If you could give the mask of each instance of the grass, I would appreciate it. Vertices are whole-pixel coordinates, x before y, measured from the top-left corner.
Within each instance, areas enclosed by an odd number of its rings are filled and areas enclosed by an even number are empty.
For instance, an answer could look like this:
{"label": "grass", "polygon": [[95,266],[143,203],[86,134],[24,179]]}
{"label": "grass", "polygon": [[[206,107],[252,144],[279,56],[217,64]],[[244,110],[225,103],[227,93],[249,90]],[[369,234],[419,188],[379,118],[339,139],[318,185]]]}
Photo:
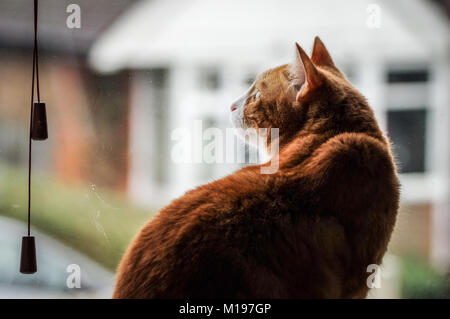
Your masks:
{"label": "grass", "polygon": [[450,298],[449,294],[450,278],[448,278],[434,269],[422,260],[412,257],[404,257],[402,260],[402,273],[401,277],[402,283],[402,294],[403,298],[416,299],[421,299],[425,298],[432,299]]}
{"label": "grass", "polygon": [[[93,186],[70,187],[47,176],[34,174],[32,182],[31,223],[33,228],[37,229],[78,250],[114,272],[124,252],[134,236],[147,220],[152,216],[150,212],[130,205],[127,201],[116,194],[97,189]],[[22,170],[16,169],[0,164],[0,214],[26,222],[27,216],[27,174]],[[24,226],[24,236],[27,230]]]}

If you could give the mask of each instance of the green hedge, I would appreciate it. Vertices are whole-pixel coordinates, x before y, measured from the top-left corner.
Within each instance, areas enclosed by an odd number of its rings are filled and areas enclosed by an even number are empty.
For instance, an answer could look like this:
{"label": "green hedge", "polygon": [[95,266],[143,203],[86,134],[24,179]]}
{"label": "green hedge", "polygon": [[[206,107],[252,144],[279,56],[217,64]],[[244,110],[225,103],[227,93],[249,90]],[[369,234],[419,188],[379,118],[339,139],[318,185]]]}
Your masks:
{"label": "green hedge", "polygon": [[421,259],[412,257],[404,257],[401,264],[402,298],[417,299],[421,299],[425,298],[432,299],[450,298],[450,278],[449,278],[435,270]]}
{"label": "green hedge", "polygon": [[[134,236],[143,224],[152,217],[152,213],[130,205],[119,195],[100,190],[93,186],[70,187],[47,176],[34,174],[32,182],[32,217],[31,222],[33,227],[80,251],[111,270],[115,270],[125,250]],[[15,169],[0,164],[0,215],[6,216],[25,221],[27,216],[27,175],[23,170]]]}

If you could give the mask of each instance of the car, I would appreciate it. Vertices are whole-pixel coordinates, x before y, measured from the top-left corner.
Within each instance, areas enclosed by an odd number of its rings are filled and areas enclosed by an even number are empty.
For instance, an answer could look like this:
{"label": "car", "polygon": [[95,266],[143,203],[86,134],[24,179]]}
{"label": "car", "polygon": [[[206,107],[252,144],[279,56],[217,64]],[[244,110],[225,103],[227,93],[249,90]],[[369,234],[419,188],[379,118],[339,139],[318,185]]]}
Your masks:
{"label": "car", "polygon": [[36,239],[36,248],[38,271],[32,275],[20,273],[21,238],[26,234],[26,224],[10,218],[0,216],[0,298],[87,298],[111,298],[114,282],[114,274],[104,268],[81,253],[44,234],[33,229],[32,234]]}

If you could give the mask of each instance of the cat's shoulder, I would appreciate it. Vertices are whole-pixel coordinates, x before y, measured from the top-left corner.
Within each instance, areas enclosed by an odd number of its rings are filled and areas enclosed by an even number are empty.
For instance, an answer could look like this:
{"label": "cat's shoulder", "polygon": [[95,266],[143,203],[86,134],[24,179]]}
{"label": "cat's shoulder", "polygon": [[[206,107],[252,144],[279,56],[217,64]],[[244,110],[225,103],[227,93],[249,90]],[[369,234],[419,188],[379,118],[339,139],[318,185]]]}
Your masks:
{"label": "cat's shoulder", "polygon": [[363,133],[343,133],[330,138],[316,149],[308,160],[304,162],[296,175],[302,183],[302,188],[308,196],[313,198],[317,197],[327,208],[336,211],[366,211],[370,205],[375,202],[380,205],[386,205],[390,207],[396,207],[398,203],[400,184],[396,172],[395,164],[391,154],[388,142],[383,136],[376,137]]}
{"label": "cat's shoulder", "polygon": [[363,133],[352,133],[343,133],[336,135],[320,145],[313,153],[308,164],[310,165],[331,165],[343,168],[348,167],[355,169],[361,168],[373,172],[382,168],[390,169],[394,169],[394,162],[392,157],[387,139],[381,136],[376,137]]}
{"label": "cat's shoulder", "polygon": [[337,187],[342,190],[344,184],[349,189],[353,189],[362,187],[367,190],[381,187],[385,187],[389,185],[391,189],[398,188],[398,181],[394,159],[391,154],[388,140],[382,136],[374,136],[364,133],[352,133],[339,134],[334,136],[318,146],[307,160],[303,162],[297,173],[297,176],[302,176],[308,179],[314,185],[327,185],[333,188]]}

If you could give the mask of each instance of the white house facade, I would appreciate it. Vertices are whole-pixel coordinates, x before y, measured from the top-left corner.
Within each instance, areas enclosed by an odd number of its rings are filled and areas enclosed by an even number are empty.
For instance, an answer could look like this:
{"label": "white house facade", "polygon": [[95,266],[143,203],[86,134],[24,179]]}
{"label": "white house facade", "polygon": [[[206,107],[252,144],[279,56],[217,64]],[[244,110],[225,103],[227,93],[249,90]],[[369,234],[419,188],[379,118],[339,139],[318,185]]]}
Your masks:
{"label": "white house facade", "polygon": [[348,76],[351,81],[368,99],[383,129],[392,140],[401,171],[403,213],[406,219],[416,205],[430,207],[425,219],[428,234],[430,259],[437,265],[444,267],[450,264],[450,253],[447,246],[450,241],[450,157],[449,151],[450,97],[448,91],[450,80],[448,20],[429,2],[424,0],[392,1],[346,0],[344,6],[341,1],[324,0],[312,1],[266,0],[229,1],[199,0],[194,1],[154,0],[140,2],[116,21],[93,47],[90,58],[92,65],[101,72],[113,72],[123,69],[133,70],[131,86],[129,195],[135,200],[146,205],[162,205],[191,188],[230,173],[242,165],[238,163],[177,163],[173,158],[174,130],[184,126],[193,132],[195,120],[202,120],[203,128],[214,127],[223,130],[230,126],[228,119],[231,102],[247,88],[256,74],[268,68],[291,61],[294,55],[294,41],[299,42],[306,50],[311,48],[314,36],[319,35],[329,49],[336,63]]}

